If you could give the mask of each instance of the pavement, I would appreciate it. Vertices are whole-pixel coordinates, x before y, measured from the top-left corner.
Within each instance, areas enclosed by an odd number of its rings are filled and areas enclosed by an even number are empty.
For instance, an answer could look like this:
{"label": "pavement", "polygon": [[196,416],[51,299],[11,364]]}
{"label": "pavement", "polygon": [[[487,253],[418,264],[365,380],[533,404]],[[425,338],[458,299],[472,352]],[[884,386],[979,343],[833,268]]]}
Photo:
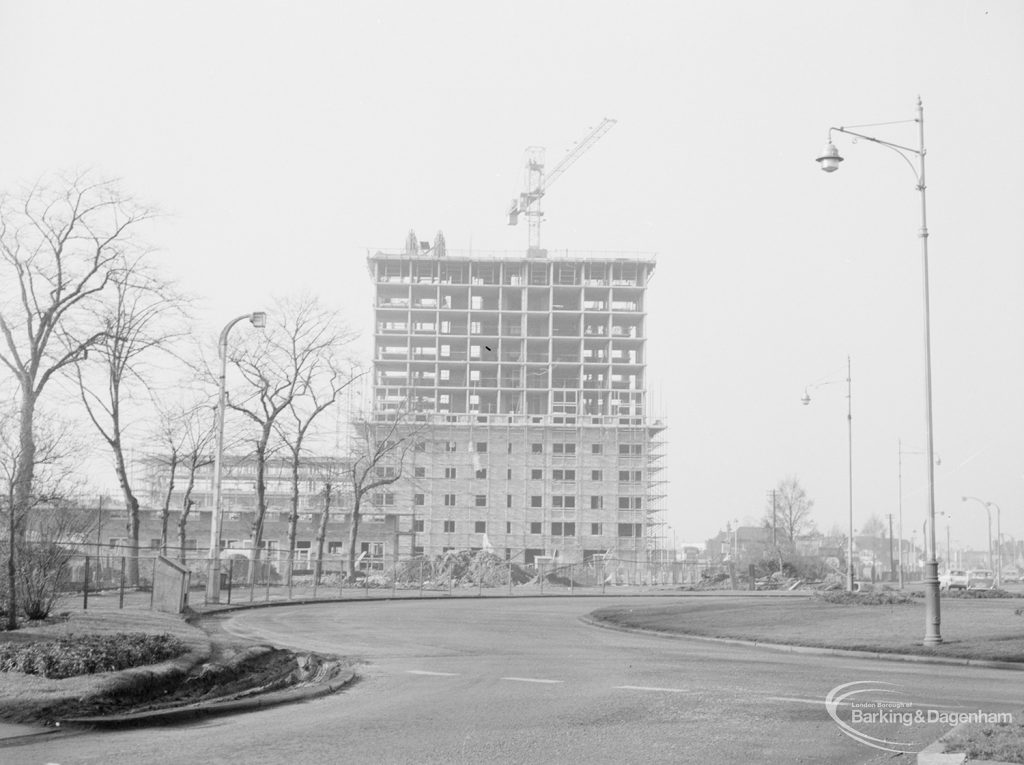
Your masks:
{"label": "pavement", "polygon": [[[260,607],[261,603],[239,606],[210,608],[207,615],[220,621],[231,622],[231,634],[238,637],[267,640],[272,643],[286,645],[291,643],[293,647],[309,647],[327,652],[337,652],[341,645],[345,646],[346,652],[373,653],[376,648],[379,652],[381,644],[377,636],[378,621],[372,618],[368,623],[372,635],[360,630],[337,636],[333,627],[327,631],[309,632],[304,621],[296,620],[296,614],[308,609],[293,606],[282,608],[275,607],[269,610],[264,610],[265,619],[252,606]],[[188,705],[171,710],[165,710],[155,713],[144,713],[137,715],[118,715],[77,721],[78,725],[86,722],[93,727],[117,727],[129,729],[133,727],[152,723],[188,720],[220,714],[243,712],[296,702],[334,693],[353,681],[355,675],[349,671],[328,683],[310,685],[247,698],[237,698],[221,699],[197,705]],[[59,732],[59,728],[41,728],[37,726],[0,722],[0,747],[19,742],[25,742],[35,738],[41,739],[54,733]],[[406,606],[400,606],[399,611],[406,611],[399,623],[400,631],[394,634],[389,633],[389,625],[382,623],[380,636],[384,643],[397,639],[407,640],[409,608],[414,608],[418,613],[427,616],[425,629],[430,630],[434,615],[425,614],[420,608],[411,603]],[[545,681],[530,679],[540,674],[535,660],[530,660],[518,671],[504,670],[513,677],[501,677],[502,680],[524,683],[541,683]],[[437,604],[439,610],[450,611],[454,605],[463,619],[457,620],[457,624],[466,624],[465,617],[472,618],[472,611],[476,610],[477,603],[463,601],[461,606],[449,600]],[[403,668],[407,665],[402,663],[400,672],[419,673],[420,677],[443,677],[454,673],[435,671],[451,669],[446,666],[440,666],[435,662],[430,665],[429,671]],[[947,762],[962,762],[963,758],[958,760],[926,750],[919,762],[935,765]],[[634,692],[672,691],[674,689],[654,687],[664,683],[651,682],[634,685],[614,686],[620,688],[635,688]],[[441,618],[440,626],[445,632],[445,646],[453,641],[451,614]],[[359,612],[384,607],[389,611],[399,604],[384,602],[372,602],[379,599],[375,598],[367,603],[367,608],[356,608]],[[540,601],[530,598],[514,599],[525,613],[534,613],[549,612],[546,608],[540,611],[528,605],[530,600]],[[565,662],[552,662],[553,667],[568,666],[580,660],[576,653],[568,653]],[[507,650],[494,642],[493,636],[486,641],[486,645],[497,647],[483,649],[486,653],[495,652],[502,653]],[[876,660],[882,656],[870,655],[864,658],[865,672],[869,672],[870,660]],[[497,631],[496,635],[510,635],[510,624]],[[589,610],[592,606],[585,603],[581,603],[569,609],[575,611],[582,607]],[[679,658],[696,651],[686,650],[682,652],[672,650],[668,653],[679,654]],[[438,656],[438,662],[442,656],[450,654],[451,649],[445,648]],[[309,610],[320,612],[331,605],[322,603],[322,607]],[[470,650],[470,654],[477,654],[480,649],[474,644]],[[424,603],[422,607],[433,610],[436,605]],[[417,657],[422,656],[422,651],[418,648],[412,652]],[[362,622],[361,614],[352,613],[358,622]],[[458,654],[466,651],[460,645],[455,648]],[[454,635],[461,644],[462,631]],[[722,640],[724,649],[741,646],[729,646]],[[621,647],[617,641],[612,641],[618,651]],[[759,664],[772,664],[773,662],[758,660]],[[421,622],[418,614],[416,625],[420,628]],[[252,619],[245,613],[239,611],[251,611]],[[267,630],[265,625],[273,625],[275,629]],[[926,759],[934,754],[940,759]],[[812,695],[805,690],[801,695],[806,696]],[[578,643],[579,637],[572,639],[572,643]],[[545,685],[534,685],[539,689],[544,689]],[[262,625],[254,630],[249,626]],[[591,675],[585,672],[589,683]],[[493,604],[504,608],[503,603]],[[434,699],[430,704],[436,704],[438,699]],[[420,667],[419,663],[408,666]],[[453,664],[452,671],[459,669]],[[271,603],[275,605],[286,605],[283,603]],[[383,714],[383,710],[379,709],[377,714]],[[393,703],[394,695],[389,693]],[[353,636],[361,638],[353,641]],[[649,651],[649,644],[644,650]],[[556,685],[546,687],[557,688]],[[467,636],[470,631],[465,629]],[[726,668],[725,675],[730,671]],[[329,612],[338,612],[333,609]],[[390,599],[380,598],[385,601]],[[624,678],[621,682],[627,682]]]}

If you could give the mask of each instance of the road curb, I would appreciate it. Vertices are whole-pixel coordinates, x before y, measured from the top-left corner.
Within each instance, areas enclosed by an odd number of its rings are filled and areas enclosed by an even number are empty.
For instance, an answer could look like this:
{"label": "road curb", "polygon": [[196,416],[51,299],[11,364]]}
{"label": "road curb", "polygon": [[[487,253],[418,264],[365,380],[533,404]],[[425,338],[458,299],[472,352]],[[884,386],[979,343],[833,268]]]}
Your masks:
{"label": "road curb", "polygon": [[452,595],[442,592],[434,592],[420,596],[402,595],[379,595],[333,598],[305,598],[290,600],[256,601],[249,603],[216,604],[191,607],[191,617],[202,618],[240,610],[301,605],[360,603],[381,602],[413,602],[479,600],[513,600],[562,598],[566,599],[603,598],[658,598],[681,597],[787,598],[792,599],[812,597],[809,593],[789,593],[773,591],[725,591],[668,591],[639,593],[617,592],[610,591],[603,593],[594,592],[522,593],[512,595],[482,594],[470,594]]}
{"label": "road curb", "polygon": [[166,709],[116,715],[68,718],[57,721],[57,725],[66,726],[87,725],[97,727],[124,727],[182,720],[231,713],[249,711],[290,703],[310,700],[335,693],[352,684],[357,679],[354,671],[348,671],[337,679],[324,683],[319,683],[262,694],[257,693],[248,697],[205,701]]}
{"label": "road curb", "polygon": [[904,654],[783,644],[734,638],[726,638],[666,632],[637,627],[632,627],[610,623],[586,613],[578,618],[583,622],[599,628],[666,638],[685,639],[748,646],[792,653],[811,655],[826,655],[891,661],[963,666],[1019,671],[1024,671],[1024,663],[989,660],[981,660],[951,657],[939,657],[916,654]]}

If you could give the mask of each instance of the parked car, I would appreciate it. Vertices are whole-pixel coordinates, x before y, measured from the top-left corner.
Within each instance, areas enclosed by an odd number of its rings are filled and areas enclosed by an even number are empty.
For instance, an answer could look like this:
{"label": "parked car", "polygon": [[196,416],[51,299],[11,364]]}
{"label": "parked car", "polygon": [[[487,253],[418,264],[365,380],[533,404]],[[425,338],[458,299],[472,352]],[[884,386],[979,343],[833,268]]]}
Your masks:
{"label": "parked car", "polygon": [[967,573],[967,590],[983,590],[994,589],[994,576],[992,572],[988,570],[972,570]]}
{"label": "parked car", "polygon": [[968,572],[964,570],[956,569],[951,569],[939,577],[940,590],[945,590],[958,589],[963,590],[968,588],[969,581]]}
{"label": "parked car", "polygon": [[1019,569],[1013,568],[1003,569],[1001,579],[1003,583],[1016,584],[1021,582],[1021,573]]}

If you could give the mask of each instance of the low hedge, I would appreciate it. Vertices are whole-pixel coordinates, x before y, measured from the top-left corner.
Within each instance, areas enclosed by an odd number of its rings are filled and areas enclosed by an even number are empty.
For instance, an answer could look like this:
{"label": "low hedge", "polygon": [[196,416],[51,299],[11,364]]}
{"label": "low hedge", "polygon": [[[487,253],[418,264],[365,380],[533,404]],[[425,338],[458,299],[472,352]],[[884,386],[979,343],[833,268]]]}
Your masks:
{"label": "low hedge", "polygon": [[816,593],[824,602],[840,605],[887,605],[910,604],[920,602],[906,593],[895,590],[885,590],[866,592],[856,592],[852,593],[841,590],[831,590]]}
{"label": "low hedge", "polygon": [[181,640],[170,634],[150,634],[138,632],[132,633],[67,635],[56,639],[27,644],[21,643],[0,643],[0,672],[17,671],[26,674],[35,674],[54,679],[119,670],[156,663],[182,655],[188,649]]}

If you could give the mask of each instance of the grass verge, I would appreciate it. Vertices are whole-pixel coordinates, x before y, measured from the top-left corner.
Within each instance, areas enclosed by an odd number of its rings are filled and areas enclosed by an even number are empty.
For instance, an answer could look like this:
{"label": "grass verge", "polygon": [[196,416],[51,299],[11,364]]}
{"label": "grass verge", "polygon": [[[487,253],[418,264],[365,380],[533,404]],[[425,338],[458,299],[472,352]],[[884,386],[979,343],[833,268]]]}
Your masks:
{"label": "grass verge", "polygon": [[970,760],[985,760],[1008,763],[1024,763],[1024,723],[1015,722],[990,725],[978,724],[971,724],[959,727],[955,732],[944,739],[945,752],[950,753],[964,752]]}
{"label": "grass verge", "polygon": [[696,602],[639,608],[613,607],[599,609],[591,614],[595,619],[616,626],[639,628],[672,634],[726,638],[811,647],[1015,662],[1024,662],[1024,616],[1018,614],[1013,600],[985,599],[954,599],[941,601],[941,631],[944,643],[933,647],[923,647],[925,609],[919,605],[896,603],[867,607],[860,605],[839,605],[816,599],[790,599],[732,598],[727,602]]}

